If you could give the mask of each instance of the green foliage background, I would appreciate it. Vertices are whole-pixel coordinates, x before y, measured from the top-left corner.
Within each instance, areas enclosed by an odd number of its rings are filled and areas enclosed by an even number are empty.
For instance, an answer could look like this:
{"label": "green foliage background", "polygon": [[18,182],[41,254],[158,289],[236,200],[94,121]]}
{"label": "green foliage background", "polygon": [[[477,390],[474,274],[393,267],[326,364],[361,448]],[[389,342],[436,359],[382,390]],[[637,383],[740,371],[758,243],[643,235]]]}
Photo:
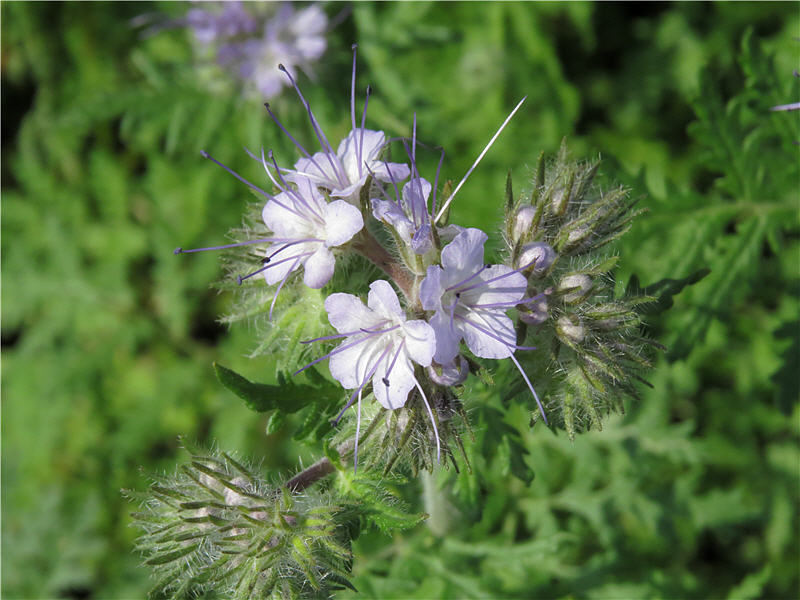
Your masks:
{"label": "green foliage background", "polygon": [[[315,82],[300,82],[331,139],[349,130],[349,45],[359,42],[359,82],[373,84],[369,123],[394,135],[409,135],[412,112],[418,112],[420,139],[447,149],[444,173],[457,181],[517,100],[527,93],[528,101],[460,194],[453,210],[455,222],[484,227],[501,216],[506,170],[523,183],[541,150],[554,152],[565,135],[575,156],[602,156],[604,176],[630,185],[650,211],[618,245],[623,284],[635,274],[642,285],[711,268],[709,275],[677,296],[669,313],[651,318],[651,335],[671,348],[660,360],[644,402],[575,440],[528,424],[528,414],[503,412],[496,388],[475,386],[476,441],[468,446],[475,474],[445,472],[398,489],[414,510],[431,513],[428,523],[390,537],[372,530],[357,540],[354,581],[361,597],[788,598],[798,597],[798,505],[800,230],[798,215],[800,113],[772,113],[768,107],[799,100],[800,21],[796,3],[673,4],[361,3],[327,5],[329,15],[350,11],[332,33]],[[231,300],[209,287],[221,274],[218,255],[173,256],[172,249],[222,241],[252,198],[241,185],[198,155],[203,148],[255,181],[260,169],[241,149],[267,147],[288,164],[296,155],[262,110],[260,98],[239,96],[235,83],[193,66],[188,33],[174,29],[146,38],[129,21],[148,10],[178,16],[184,5],[4,3],[2,7],[2,568],[3,597],[140,598],[149,587],[148,574],[132,551],[131,507],[119,489],[146,487],[148,472],[169,472],[183,459],[177,435],[263,460],[264,473],[287,473],[316,454],[282,430],[267,436],[265,417],[254,414],[214,380],[213,360],[261,382],[275,382],[274,362],[248,359],[255,331],[244,324],[227,329],[216,322]],[[312,135],[296,98],[287,93],[272,103],[289,128],[308,141]],[[421,172],[432,172],[439,156],[423,153]]]}

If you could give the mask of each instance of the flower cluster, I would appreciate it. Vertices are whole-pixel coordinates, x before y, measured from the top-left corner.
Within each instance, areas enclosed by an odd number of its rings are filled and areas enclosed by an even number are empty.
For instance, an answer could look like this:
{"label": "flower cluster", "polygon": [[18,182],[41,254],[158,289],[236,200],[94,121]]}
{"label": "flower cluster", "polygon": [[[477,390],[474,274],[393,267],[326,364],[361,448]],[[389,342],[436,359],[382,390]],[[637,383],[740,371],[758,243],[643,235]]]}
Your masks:
{"label": "flower cluster", "polygon": [[315,3],[298,11],[290,2],[270,3],[244,3],[237,0],[215,3],[202,3],[204,7],[192,7],[178,23],[191,29],[198,44],[204,51],[212,51],[218,64],[248,84],[252,83],[262,97],[271,98],[277,96],[287,82],[276,70],[277,64],[283,64],[293,74],[299,69],[311,74],[311,67],[325,52],[327,45],[325,34],[329,22],[322,8]]}
{"label": "flower cluster", "polygon": [[[349,114],[351,130],[334,149],[290,71],[282,64],[278,68],[299,97],[320,146],[309,151],[288,132],[269,105],[265,107],[279,129],[295,144],[301,156],[291,167],[280,166],[271,151],[252,156],[263,168],[272,186],[271,192],[258,187],[203,153],[266,199],[261,215],[267,234],[213,249],[247,246],[259,253],[261,265],[237,278],[240,284],[260,273],[273,290],[270,319],[280,292],[301,268],[303,285],[319,290],[331,282],[340,259],[349,254],[363,256],[384,273],[370,281],[366,304],[350,290],[335,290],[323,301],[328,321],[335,331],[302,343],[340,344],[296,371],[295,376],[327,359],[331,375],[351,394],[338,417],[356,405],[354,453],[357,462],[363,400],[371,395],[389,413],[411,406],[415,412],[400,439],[405,440],[424,414],[429,424],[422,436],[439,461],[447,438],[458,386],[481,367],[477,359],[506,360],[513,364],[536,407],[537,416],[548,422],[547,412],[518,354],[537,349],[523,344],[527,328],[548,325],[563,344],[588,358],[573,371],[586,374],[591,386],[602,386],[603,374],[612,373],[611,388],[629,386],[629,379],[617,369],[615,359],[628,360],[636,353],[621,340],[587,330],[630,333],[637,324],[632,306],[622,302],[584,303],[602,287],[595,279],[609,270],[587,263],[578,265],[573,258],[590,254],[625,231],[632,216],[624,191],[587,200],[596,168],[570,168],[545,176],[542,166],[530,202],[514,201],[509,180],[505,236],[508,252],[502,264],[487,263],[484,248],[489,236],[479,229],[447,223],[451,201],[524,101],[524,97],[511,112],[459,183],[438,189],[443,154],[432,181],[418,172],[416,115],[412,120],[411,138],[401,140],[407,162],[391,162],[387,159],[389,142],[385,133],[365,128],[370,91],[368,86],[360,120],[356,113],[356,50],[354,45]],[[210,249],[178,250],[176,254]]]}

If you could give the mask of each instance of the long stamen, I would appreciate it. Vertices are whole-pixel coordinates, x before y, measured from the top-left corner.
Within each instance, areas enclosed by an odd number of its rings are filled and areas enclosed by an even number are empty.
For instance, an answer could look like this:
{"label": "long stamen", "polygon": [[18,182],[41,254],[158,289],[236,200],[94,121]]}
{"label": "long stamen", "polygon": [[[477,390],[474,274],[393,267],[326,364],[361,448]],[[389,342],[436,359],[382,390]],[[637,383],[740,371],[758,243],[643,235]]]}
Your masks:
{"label": "long stamen", "polygon": [[447,199],[434,220],[437,221],[443,216],[456,194],[499,136],[508,123],[527,98],[527,95],[517,104],[485,147],[476,160],[456,187]]}
{"label": "long stamen", "polygon": [[383,163],[389,175],[390,180],[393,185],[395,192],[395,196],[397,200],[397,206],[402,210],[401,198],[399,190],[397,186],[397,183],[394,177],[387,161],[383,159]]}
{"label": "long stamen", "polygon": [[357,44],[352,44],[351,49],[353,52],[351,83],[351,123],[352,129],[354,132],[356,128],[355,111],[355,96],[356,74],[357,46]]}
{"label": "long stamen", "polygon": [[268,269],[292,260],[296,258],[301,258],[305,256],[311,256],[315,252],[308,252],[286,258],[276,262],[268,264],[262,267],[255,271],[244,276],[237,276],[237,282],[240,286],[244,280],[246,280]]}
{"label": "long stamen", "polygon": [[359,133],[359,142],[357,147],[358,151],[357,156],[359,168],[359,180],[362,175],[363,151],[363,142],[366,118],[368,103],[372,90],[371,86],[369,84],[366,89],[365,102],[362,113],[361,126]]}
{"label": "long stamen", "polygon": [[362,390],[360,387],[358,393],[357,416],[357,423],[355,439],[354,448],[354,475],[357,471],[358,459],[358,447],[360,434],[361,418],[361,410]]}
{"label": "long stamen", "polygon": [[433,189],[433,196],[431,210],[431,215],[436,214],[436,210],[437,192],[439,177],[441,168],[445,154],[444,150],[442,147],[439,162],[437,167]]}
{"label": "long stamen", "polygon": [[350,343],[343,344],[320,358],[314,360],[300,369],[294,372],[293,376],[297,375],[310,367],[330,357],[354,346],[364,342],[380,334],[390,331],[399,327],[399,325],[391,328],[370,333],[361,338]]}
{"label": "long stamen", "polygon": [[264,190],[253,184],[225,165],[217,160],[204,150],[201,150],[201,155],[202,157],[210,160],[225,170],[230,174],[243,183],[255,191],[270,199],[274,200],[273,196]]}
{"label": "long stamen", "polygon": [[440,463],[440,450],[441,452],[438,430],[432,411],[425,394],[423,390],[418,381],[414,377],[414,382],[417,388],[421,395],[424,404],[426,408],[430,418],[433,428],[436,439],[437,451],[437,464]]}
{"label": "long stamen", "polygon": [[[345,337],[350,337],[364,332],[369,333],[381,332],[385,330],[376,331],[378,330],[374,330],[372,331],[361,328],[357,330],[344,333],[336,334],[328,336],[324,336],[316,338],[310,340],[300,341],[301,344],[308,344],[320,341],[323,341],[335,339],[339,339]],[[388,321],[387,319],[375,324],[378,326]]]}
{"label": "long stamen", "polygon": [[289,240],[282,238],[261,238],[263,239],[250,240],[243,242],[202,248],[186,249],[179,247],[174,250],[175,255],[187,253],[192,253],[205,251],[222,250],[230,248],[260,243],[272,243],[276,242],[280,243]]}
{"label": "long stamen", "polygon": [[490,279],[481,281],[468,287],[462,288],[458,291],[463,292],[468,291],[488,284],[494,282],[525,270],[536,263],[537,261],[535,258],[534,260],[520,268],[511,270],[505,273]]}
{"label": "long stamen", "polygon": [[425,207],[424,217],[422,217],[422,225],[427,221],[427,200],[423,198],[423,193],[421,181],[417,167],[416,160],[417,128],[417,117],[416,112],[413,115],[412,144],[412,154],[411,158],[412,168],[412,180],[416,180],[419,197],[424,201]]}
{"label": "long stamen", "polygon": [[323,240],[316,238],[305,238],[292,241],[281,245],[281,247],[273,253],[266,256],[262,259],[262,263],[265,264],[270,263],[273,258],[280,253],[289,248],[296,245],[301,243],[312,242],[323,242]]}
{"label": "long stamen", "polygon": [[[394,367],[401,352],[405,344],[405,340],[402,340],[388,368],[384,374],[382,381],[383,384],[388,388],[390,384],[389,380],[389,376]],[[388,397],[388,389],[387,391],[387,399]]]}
{"label": "long stamen", "polygon": [[369,372],[365,377],[358,389],[353,394],[348,402],[333,422],[338,424],[339,421],[348,408],[352,405],[355,400],[357,392],[361,391],[369,380],[371,379],[378,367],[378,366],[390,349],[389,345],[379,357]]}
{"label": "long stamen", "polygon": [[301,204],[307,208],[312,213],[322,220],[323,218],[318,209],[305,199],[306,198],[295,189],[288,185],[283,177],[275,159],[272,150],[269,151],[268,155],[277,175],[280,185],[275,180],[266,165],[263,148],[262,147],[261,159],[267,173],[271,181],[282,191],[295,198]]}
{"label": "long stamen", "polygon": [[[332,159],[332,156],[336,156],[335,152],[322,131],[317,122],[310,107],[310,105],[301,92],[294,79],[282,63],[278,65],[279,70],[283,71],[289,79],[292,86],[298,95],[309,116],[311,124],[323,149],[327,159],[331,166],[341,185],[346,185],[347,180],[341,172],[341,168],[336,165]],[[339,162],[337,157],[337,163]]]}
{"label": "long stamen", "polygon": [[546,297],[547,293],[541,293],[534,297],[520,300],[516,300],[499,302],[482,304],[473,304],[463,303],[470,308],[496,308],[511,307],[520,305],[533,304],[539,301],[542,297]]}
{"label": "long stamen", "polygon": [[300,260],[299,256],[293,264],[281,281],[276,290],[273,299],[271,303],[268,318],[270,322],[272,319],[273,311],[280,292],[282,288],[292,273],[296,268]]}
{"label": "long stamen", "polygon": [[517,346],[515,342],[510,342],[506,339],[504,339],[472,320],[457,314],[455,318],[464,322],[486,335],[496,340],[510,348],[517,350],[536,350],[536,347]]}
{"label": "long stamen", "polygon": [[548,424],[547,418],[544,411],[543,406],[538,396],[527,375],[514,355],[513,354],[509,356],[513,362],[520,372],[533,395],[536,401],[539,408],[541,414],[544,420],[545,424]]}
{"label": "long stamen", "polygon": [[491,267],[490,263],[483,266],[470,276],[463,280],[446,288],[445,287],[445,292],[451,291],[459,288],[467,283],[479,275],[485,270]]}

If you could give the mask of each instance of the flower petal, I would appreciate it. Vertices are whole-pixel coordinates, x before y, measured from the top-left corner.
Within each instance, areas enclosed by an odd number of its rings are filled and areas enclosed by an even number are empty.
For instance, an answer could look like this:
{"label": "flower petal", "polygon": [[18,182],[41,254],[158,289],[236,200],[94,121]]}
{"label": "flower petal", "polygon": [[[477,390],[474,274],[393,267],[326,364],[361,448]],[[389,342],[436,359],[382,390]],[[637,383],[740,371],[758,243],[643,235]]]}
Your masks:
{"label": "flower petal", "polygon": [[473,354],[482,358],[499,359],[506,358],[514,352],[516,336],[512,320],[499,310],[485,311],[470,311],[463,316],[470,322],[460,321],[460,328],[463,332],[467,346]]}
{"label": "flower petal", "polygon": [[[329,360],[329,368],[332,376],[346,389],[354,389],[361,385],[383,352],[385,345],[381,340],[369,339],[365,337],[363,341],[332,355]],[[350,344],[358,339],[354,336],[346,339],[342,346]]]}
{"label": "flower petal", "polygon": [[318,289],[323,287],[331,278],[334,272],[335,264],[335,258],[330,250],[324,246],[320,245],[316,252],[306,259],[304,267],[304,284],[313,289]]}
{"label": "flower petal", "polygon": [[406,334],[406,347],[408,354],[412,360],[423,366],[430,366],[436,349],[436,336],[433,327],[423,320],[413,320],[405,323],[403,328]]}
{"label": "flower petal", "polygon": [[444,291],[444,287],[441,281],[443,272],[442,268],[437,265],[430,265],[427,270],[427,274],[420,284],[419,296],[423,309],[431,311],[439,309],[441,305],[441,297]]}
{"label": "flower petal", "polygon": [[370,328],[381,319],[371,309],[367,308],[359,298],[353,295],[344,293],[334,293],[327,297],[324,304],[331,325],[340,333],[346,333],[358,330],[362,328]]}
{"label": "flower petal", "polygon": [[379,155],[386,142],[386,136],[382,131],[378,131],[356,128],[349,133],[347,137],[343,139],[337,150],[337,154],[343,165],[351,184],[369,175],[365,165],[370,165]]}
{"label": "flower petal", "polygon": [[364,227],[363,218],[359,209],[343,200],[336,200],[324,206],[325,234],[325,243],[328,247],[341,245],[347,242]]}
{"label": "flower petal", "polygon": [[[468,286],[475,285],[477,287],[462,293],[462,301],[465,305],[478,304],[508,303],[522,299],[527,288],[527,280],[525,276],[505,265],[493,265],[480,273]],[[477,286],[483,281],[490,281],[486,285]],[[512,308],[509,304],[505,310]]]}
{"label": "flower petal", "polygon": [[445,282],[449,285],[463,279],[462,274],[473,273],[483,266],[484,245],[488,238],[484,232],[476,228],[467,228],[456,236],[451,243],[444,248],[441,255],[441,263],[448,275],[457,279]]}
{"label": "flower petal", "polygon": [[430,318],[429,323],[435,332],[436,348],[434,355],[434,360],[440,364],[446,364],[451,362],[458,355],[459,347],[459,343],[462,336],[460,331],[456,328],[451,326],[450,314],[440,309]]}
{"label": "flower petal", "polygon": [[[306,221],[302,219],[294,212],[294,200],[284,193],[280,193],[272,200],[268,201],[262,210],[262,218],[266,226],[278,237],[289,238],[306,237],[302,235]],[[293,209],[289,211],[286,207]]]}
{"label": "flower petal", "polygon": [[370,290],[368,296],[368,305],[371,310],[380,315],[388,318],[400,317],[405,321],[405,316],[396,293],[389,282],[384,280],[377,280],[370,284]]}
{"label": "flower petal", "polygon": [[385,183],[393,182],[396,184],[406,179],[411,174],[408,165],[401,163],[384,163],[383,161],[376,160],[369,164],[375,178]]}
{"label": "flower petal", "polygon": [[414,233],[413,229],[413,225],[402,210],[398,206],[395,202],[377,199],[372,199],[373,215],[376,219],[385,223],[391,226],[403,240],[409,243]]}
{"label": "flower petal", "polygon": [[[386,372],[398,349],[394,348],[380,364],[373,377],[373,393],[380,404],[388,409],[396,409],[401,407],[406,403],[409,392],[414,388],[414,375],[413,366],[403,350],[401,352],[387,377]],[[390,382],[388,387],[386,381]]]}
{"label": "flower petal", "polygon": [[341,182],[330,161],[336,163],[337,159],[335,156],[328,157],[328,154],[323,152],[317,152],[310,158],[300,158],[294,165],[295,171],[286,173],[286,177],[292,181],[299,182],[301,178],[308,178],[319,186],[331,189],[341,186]]}

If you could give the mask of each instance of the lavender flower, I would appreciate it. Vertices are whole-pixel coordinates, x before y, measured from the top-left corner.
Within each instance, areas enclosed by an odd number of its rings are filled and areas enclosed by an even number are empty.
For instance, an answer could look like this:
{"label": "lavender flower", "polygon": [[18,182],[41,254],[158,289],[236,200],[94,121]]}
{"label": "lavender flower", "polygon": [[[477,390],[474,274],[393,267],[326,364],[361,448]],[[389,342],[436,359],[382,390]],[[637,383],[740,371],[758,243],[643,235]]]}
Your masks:
{"label": "lavender flower", "polygon": [[215,50],[217,64],[232,71],[242,80],[253,85],[263,97],[270,98],[277,96],[288,82],[275,68],[281,63],[294,77],[298,68],[311,75],[311,65],[324,54],[327,44],[324,34],[328,25],[327,17],[319,5],[314,4],[298,11],[288,2],[270,5],[266,11],[259,5],[232,1],[223,3],[219,9],[211,3],[211,8],[192,8],[182,22],[193,30],[195,37],[201,46]]}

